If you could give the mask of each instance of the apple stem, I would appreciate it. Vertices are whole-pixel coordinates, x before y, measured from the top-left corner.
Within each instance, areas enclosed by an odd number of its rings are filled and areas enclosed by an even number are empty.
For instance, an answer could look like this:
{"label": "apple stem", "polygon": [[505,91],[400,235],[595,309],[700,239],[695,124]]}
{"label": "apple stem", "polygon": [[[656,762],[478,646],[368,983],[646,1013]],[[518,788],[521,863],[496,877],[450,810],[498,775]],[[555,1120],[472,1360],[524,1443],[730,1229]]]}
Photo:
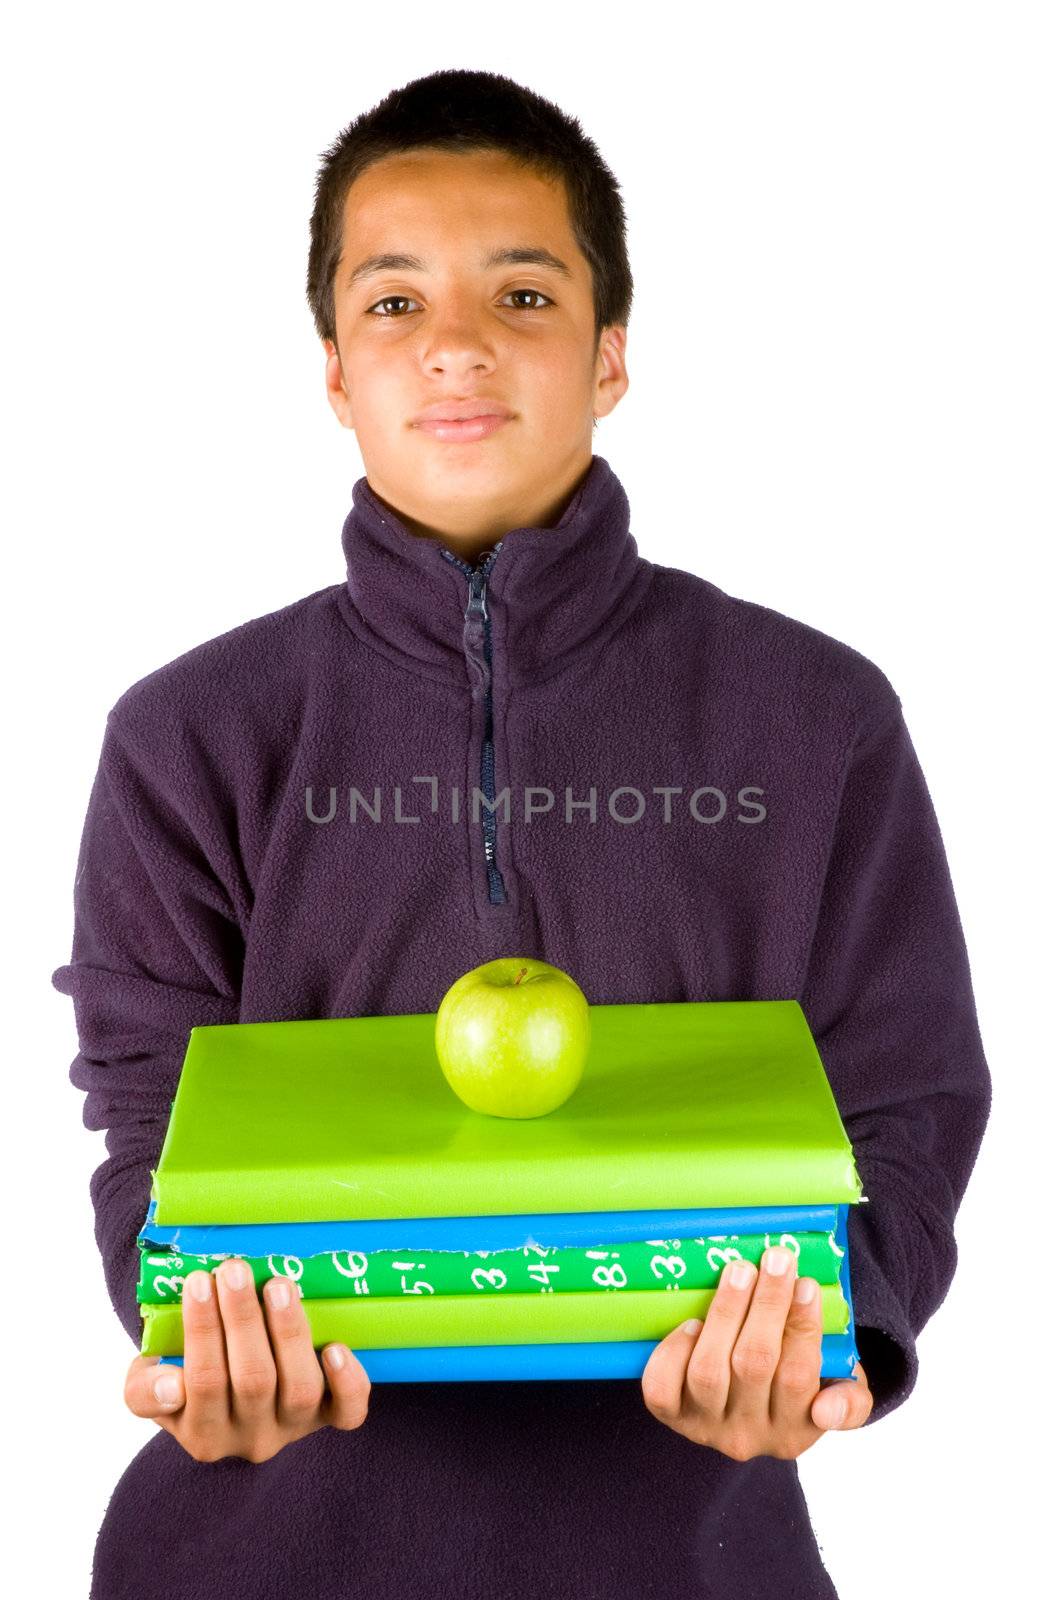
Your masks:
{"label": "apple stem", "polygon": [[519,971],[514,980],[514,986],[519,985],[521,978],[527,974],[527,967],[522,967]]}

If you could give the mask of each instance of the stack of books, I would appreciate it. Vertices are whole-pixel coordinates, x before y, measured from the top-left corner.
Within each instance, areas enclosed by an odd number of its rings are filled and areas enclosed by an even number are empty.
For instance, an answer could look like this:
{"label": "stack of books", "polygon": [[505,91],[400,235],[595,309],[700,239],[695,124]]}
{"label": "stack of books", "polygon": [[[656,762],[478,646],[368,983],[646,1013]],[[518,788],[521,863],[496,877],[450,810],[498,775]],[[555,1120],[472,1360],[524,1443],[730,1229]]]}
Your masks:
{"label": "stack of books", "polygon": [[823,1378],[852,1376],[856,1361],[846,1238],[847,1208],[862,1199],[853,1154],[811,1032],[797,1000],[591,1005],[590,1051],[582,1080],[562,1107],[527,1121],[472,1112],[451,1090],[435,1058],[435,1013],[193,1027],[139,1241],[142,1351],[179,1364],[183,1349],[181,1295],[186,1274],[235,1255],[247,1259],[259,1290],[271,1275],[287,1277],[301,1297],[316,1348],[342,1340],[375,1382],[640,1377],[654,1346],[684,1319],[705,1316],[727,1261],[742,1256],[758,1265],[764,1248],[780,1242],[795,1252],[797,1271],[821,1285]]}

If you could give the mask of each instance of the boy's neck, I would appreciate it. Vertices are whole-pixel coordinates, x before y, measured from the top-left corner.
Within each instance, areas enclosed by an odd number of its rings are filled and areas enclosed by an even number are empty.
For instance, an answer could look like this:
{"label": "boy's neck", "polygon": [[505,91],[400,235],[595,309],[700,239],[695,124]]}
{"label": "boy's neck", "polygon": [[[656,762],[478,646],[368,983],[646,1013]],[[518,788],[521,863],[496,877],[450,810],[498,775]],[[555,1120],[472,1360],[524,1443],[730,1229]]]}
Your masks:
{"label": "boy's neck", "polygon": [[514,506],[493,509],[471,525],[467,522],[449,523],[443,520],[437,521],[422,521],[408,508],[398,505],[373,483],[368,484],[373,491],[393,512],[412,536],[436,541],[469,565],[475,565],[480,557],[490,551],[500,538],[513,529],[526,527],[549,528],[555,525],[589,470],[592,458],[588,456],[560,487],[554,485],[540,497]]}

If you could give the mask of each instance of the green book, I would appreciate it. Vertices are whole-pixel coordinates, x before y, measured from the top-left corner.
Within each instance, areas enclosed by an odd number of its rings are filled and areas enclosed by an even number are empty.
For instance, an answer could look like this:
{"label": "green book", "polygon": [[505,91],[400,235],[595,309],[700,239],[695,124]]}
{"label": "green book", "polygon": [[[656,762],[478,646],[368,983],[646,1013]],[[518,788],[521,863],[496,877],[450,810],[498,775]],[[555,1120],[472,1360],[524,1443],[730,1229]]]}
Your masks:
{"label": "green book", "polygon": [[545,1116],[521,1121],[472,1112],[453,1093],[435,1058],[435,1013],[193,1027],[152,1188],[156,1224],[194,1225],[852,1203],[862,1196],[851,1147],[808,1024],[796,1000],[591,1005],[589,1055],[582,1080],[565,1104]]}
{"label": "green book", "polygon": [[[685,1238],[671,1241],[614,1242],[598,1247],[545,1248],[537,1246],[497,1250],[331,1251],[302,1257],[290,1255],[244,1256],[257,1291],[276,1276],[291,1279],[304,1299],[359,1297],[401,1297],[421,1293],[491,1298],[498,1294],[536,1294],[544,1292],[608,1292],[639,1289],[716,1288],[728,1260],[742,1258],[758,1266],[764,1249],[790,1241],[796,1272],[826,1285],[840,1281],[841,1251],[832,1233],[801,1232]],[[188,1275],[197,1270],[212,1271],[225,1255],[201,1255],[142,1249],[137,1301],[146,1304],[180,1303]]]}
{"label": "green book", "polygon": [[[518,1295],[482,1300],[465,1295],[303,1300],[315,1350],[335,1340],[357,1350],[636,1340],[659,1341],[689,1316],[705,1317],[716,1289],[681,1290],[652,1289],[623,1292]],[[184,1328],[181,1304],[142,1305],[142,1355],[184,1356]],[[823,1333],[841,1334],[849,1327],[850,1311],[840,1283],[820,1287]]]}

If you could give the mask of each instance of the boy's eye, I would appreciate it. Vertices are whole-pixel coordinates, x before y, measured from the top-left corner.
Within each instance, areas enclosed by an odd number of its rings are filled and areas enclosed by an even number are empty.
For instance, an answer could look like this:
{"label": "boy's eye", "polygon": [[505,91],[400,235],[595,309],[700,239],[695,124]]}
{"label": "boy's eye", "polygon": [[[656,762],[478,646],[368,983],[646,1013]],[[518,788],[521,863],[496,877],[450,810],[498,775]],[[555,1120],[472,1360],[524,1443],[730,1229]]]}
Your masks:
{"label": "boy's eye", "polygon": [[[416,304],[409,296],[393,295],[381,299],[368,309],[368,314],[379,316],[383,320],[398,320],[404,313],[378,312],[378,307],[397,304]],[[508,299],[514,296],[535,296],[546,305],[553,305],[552,301],[540,291],[527,288],[508,291],[504,299]],[[543,306],[525,305],[512,308],[520,310],[541,310]]]}
{"label": "boy's eye", "polygon": [[391,313],[377,313],[377,307],[400,303],[407,303],[408,297],[393,295],[380,300],[368,309],[368,314],[375,315],[380,315],[385,319],[395,319]]}
{"label": "boy's eye", "polygon": [[[548,305],[554,303],[540,291],[528,288],[511,291],[504,298],[523,295],[536,296]],[[543,308],[536,306],[520,306],[516,309],[538,310]]]}

